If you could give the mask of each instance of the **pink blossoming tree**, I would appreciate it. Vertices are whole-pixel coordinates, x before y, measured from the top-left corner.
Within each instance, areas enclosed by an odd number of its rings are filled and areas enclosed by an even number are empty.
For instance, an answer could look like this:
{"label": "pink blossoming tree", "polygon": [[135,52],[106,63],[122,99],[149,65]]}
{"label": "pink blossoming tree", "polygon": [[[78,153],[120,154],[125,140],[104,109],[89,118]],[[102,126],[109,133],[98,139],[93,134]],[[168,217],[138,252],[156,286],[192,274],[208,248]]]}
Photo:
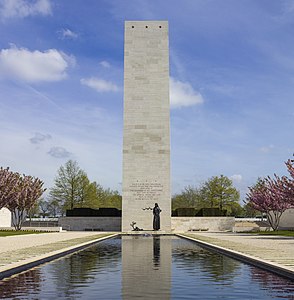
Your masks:
{"label": "pink blossoming tree", "polygon": [[21,175],[18,173],[9,171],[9,169],[0,168],[0,208],[6,207],[11,211],[13,218],[12,217],[13,224],[16,230],[20,230],[23,222],[25,218],[27,212],[34,206],[37,201],[41,196],[45,190],[43,187],[43,182],[39,179],[31,176]]}
{"label": "pink blossoming tree", "polygon": [[290,174],[291,178],[286,180],[285,184],[287,191],[287,197],[290,204],[294,207],[294,160],[290,160],[290,159],[284,164],[286,164],[288,171]]}
{"label": "pink blossoming tree", "polygon": [[275,175],[273,179],[269,177],[264,179],[259,179],[256,185],[249,188],[249,192],[247,195],[247,199],[251,206],[255,209],[261,212],[266,214],[268,222],[274,231],[278,229],[280,219],[285,210],[291,207],[290,203],[287,201],[284,186],[284,181],[287,180],[283,177],[281,178]]}
{"label": "pink blossoming tree", "polygon": [[9,171],[9,168],[3,169],[5,168],[0,167],[0,209],[7,206],[8,202],[12,200],[14,197],[16,191],[17,183],[19,178],[19,174]]}
{"label": "pink blossoming tree", "polygon": [[280,219],[285,210],[294,206],[294,169],[293,160],[289,160],[285,163],[290,174],[291,178],[284,176],[280,177],[276,175],[272,178],[268,177],[264,179],[259,179],[255,185],[249,188],[249,192],[247,195],[247,200],[249,204],[255,209],[266,214],[269,223],[273,230],[277,230],[279,225]]}

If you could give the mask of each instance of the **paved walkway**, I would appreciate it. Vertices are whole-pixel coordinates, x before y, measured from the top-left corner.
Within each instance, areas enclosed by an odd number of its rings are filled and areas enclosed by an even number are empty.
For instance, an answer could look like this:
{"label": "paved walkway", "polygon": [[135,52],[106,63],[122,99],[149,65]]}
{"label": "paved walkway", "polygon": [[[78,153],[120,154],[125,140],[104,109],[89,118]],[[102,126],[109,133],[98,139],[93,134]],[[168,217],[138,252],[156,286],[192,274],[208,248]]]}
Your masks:
{"label": "paved walkway", "polygon": [[41,263],[74,251],[78,248],[81,248],[112,235],[113,234],[107,233],[87,232],[58,232],[56,233],[50,233],[32,234],[17,236],[0,237],[0,279],[19,272]]}
{"label": "paved walkway", "polygon": [[277,271],[280,269],[282,274],[284,269],[290,277],[294,278],[294,237],[270,236],[266,236],[249,234],[225,233],[216,233],[202,232],[200,233],[189,233],[184,235],[203,243],[207,243],[208,245],[212,245],[231,252],[233,256],[238,257],[238,255],[242,256],[249,261],[254,262],[254,261],[259,262],[270,269],[271,267]]}

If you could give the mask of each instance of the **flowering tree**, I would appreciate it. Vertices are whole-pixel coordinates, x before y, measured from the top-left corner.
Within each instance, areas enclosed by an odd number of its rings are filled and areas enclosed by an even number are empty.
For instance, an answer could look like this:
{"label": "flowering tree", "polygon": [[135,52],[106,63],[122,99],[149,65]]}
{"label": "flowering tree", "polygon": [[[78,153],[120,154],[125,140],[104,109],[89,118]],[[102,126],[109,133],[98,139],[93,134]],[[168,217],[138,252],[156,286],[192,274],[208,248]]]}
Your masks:
{"label": "flowering tree", "polygon": [[15,198],[10,202],[8,203],[7,208],[12,212],[13,218],[13,224],[16,230],[20,230],[23,221],[26,215],[26,212],[30,210],[34,206],[36,202],[41,196],[45,190],[42,188],[44,183],[40,179],[29,176],[21,176],[19,179],[17,191]]}
{"label": "flowering tree", "polygon": [[39,179],[29,176],[21,175],[18,173],[9,171],[9,169],[3,169],[1,166],[0,171],[0,208],[5,207],[11,211],[13,218],[12,217],[13,224],[16,230],[20,230],[25,217],[26,212],[30,210],[35,204],[38,199],[43,193],[46,190],[42,188],[44,183]]}
{"label": "flowering tree", "polygon": [[9,168],[3,169],[5,168],[0,167],[0,209],[7,206],[8,202],[9,202],[14,198],[16,190],[18,179],[19,181],[19,175],[20,174],[9,171]]}
{"label": "flowering tree", "polygon": [[290,174],[291,178],[286,180],[284,183],[285,187],[287,191],[287,198],[289,202],[293,207],[294,205],[294,160],[290,160],[290,159],[284,164],[286,164],[288,171]]}
{"label": "flowering tree", "polygon": [[278,228],[281,216],[282,216],[283,212],[291,206],[288,200],[288,194],[285,185],[288,181],[287,177],[283,176],[281,178],[274,174],[274,178],[268,177],[264,179],[258,179],[257,183],[253,186],[249,188],[249,192],[247,196],[248,203],[255,209],[261,212],[266,214],[268,221],[270,225],[274,231]]}

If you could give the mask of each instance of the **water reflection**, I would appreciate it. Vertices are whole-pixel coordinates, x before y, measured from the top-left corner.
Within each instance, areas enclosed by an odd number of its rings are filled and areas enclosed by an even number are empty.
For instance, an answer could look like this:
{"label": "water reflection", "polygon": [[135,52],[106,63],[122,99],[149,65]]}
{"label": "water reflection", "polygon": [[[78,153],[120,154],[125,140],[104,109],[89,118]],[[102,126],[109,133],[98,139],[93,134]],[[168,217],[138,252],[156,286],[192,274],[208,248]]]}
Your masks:
{"label": "water reflection", "polygon": [[[171,241],[170,237],[164,236],[142,237],[132,236],[124,236],[122,239],[122,299],[136,299],[140,297],[147,299],[170,299],[171,281]],[[164,256],[160,254],[164,252]]]}
{"label": "water reflection", "polygon": [[159,267],[160,265],[160,236],[153,236],[153,263],[154,267]]}
{"label": "water reflection", "polygon": [[120,242],[117,240],[113,240],[108,243],[100,243],[95,246],[67,257],[59,260],[59,263],[54,263],[46,265],[48,274],[52,274],[52,282],[56,289],[58,298],[74,299],[83,298],[84,291],[83,287],[95,286],[99,274],[103,276],[103,271],[105,275],[105,269],[118,271],[120,268]]}
{"label": "water reflection", "polygon": [[[99,243],[92,247],[41,266],[6,280],[0,281],[0,299],[51,299],[55,298],[60,299],[91,299],[93,295],[106,294],[103,299],[120,299],[121,265],[121,246],[120,239],[113,239],[103,243]],[[115,283],[118,287],[116,292],[114,288],[111,294],[107,293],[112,287]],[[110,273],[112,276],[110,281],[109,279]]]}
{"label": "water reflection", "polygon": [[257,283],[265,290],[266,290],[268,295],[273,296],[278,295],[280,299],[294,299],[294,284],[292,284],[288,280],[289,284],[285,284],[286,279],[277,276],[273,274],[260,269],[255,267],[250,266],[250,271],[252,275],[251,277],[252,281]]}
{"label": "water reflection", "polygon": [[85,250],[44,265],[6,280],[0,281],[0,299],[88,299],[153,299],[274,299],[294,299],[294,284],[287,280],[272,274],[204,249],[191,241],[169,236],[124,236],[120,238],[106,240]]}
{"label": "water reflection", "polygon": [[227,285],[233,284],[233,280],[240,272],[241,263],[228,257],[219,254],[215,252],[211,252],[205,249],[198,246],[193,242],[182,240],[176,240],[173,249],[173,261],[177,266],[179,268],[184,269],[192,276],[196,273],[202,272],[207,274],[207,280],[217,282],[227,281],[226,282]]}
{"label": "water reflection", "polygon": [[41,285],[41,281],[45,280],[40,269],[33,269],[26,272],[20,274],[9,279],[4,280],[0,281],[0,299],[17,299],[17,297],[23,294],[32,294],[39,293]]}

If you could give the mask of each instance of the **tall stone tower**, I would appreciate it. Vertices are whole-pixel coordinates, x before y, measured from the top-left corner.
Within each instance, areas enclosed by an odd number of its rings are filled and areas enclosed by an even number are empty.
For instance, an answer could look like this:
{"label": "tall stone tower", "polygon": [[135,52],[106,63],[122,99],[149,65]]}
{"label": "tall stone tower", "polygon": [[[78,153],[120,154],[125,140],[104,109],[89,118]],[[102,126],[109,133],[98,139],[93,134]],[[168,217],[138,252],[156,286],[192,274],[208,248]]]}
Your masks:
{"label": "tall stone tower", "polygon": [[170,231],[171,227],[170,165],[170,117],[169,84],[169,58],[168,35],[168,21],[126,21],[125,27],[124,72],[124,121],[123,144],[123,189],[122,212],[122,231],[132,231],[131,223],[136,221],[136,226],[145,230],[152,230],[153,213],[151,209],[157,202],[162,210],[160,217],[162,231]]}

